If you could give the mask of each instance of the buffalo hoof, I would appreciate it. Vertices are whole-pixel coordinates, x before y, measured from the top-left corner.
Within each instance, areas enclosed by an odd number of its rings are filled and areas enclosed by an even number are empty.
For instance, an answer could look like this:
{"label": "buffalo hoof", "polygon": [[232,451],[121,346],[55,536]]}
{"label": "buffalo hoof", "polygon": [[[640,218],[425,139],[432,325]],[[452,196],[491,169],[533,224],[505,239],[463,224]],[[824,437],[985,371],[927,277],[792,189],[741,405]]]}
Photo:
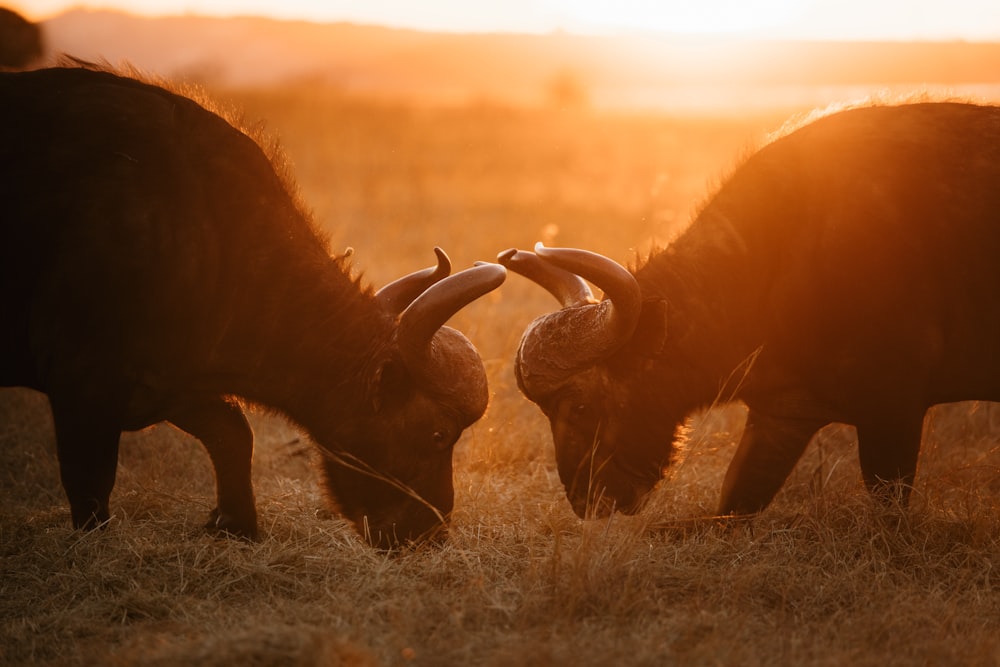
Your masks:
{"label": "buffalo hoof", "polygon": [[250,541],[257,541],[259,536],[255,519],[250,521],[240,519],[234,516],[220,512],[216,507],[210,514],[209,520],[204,527],[210,531],[229,537],[233,537]]}
{"label": "buffalo hoof", "polygon": [[105,506],[94,509],[90,509],[80,510],[75,508],[71,508],[72,522],[74,529],[88,531],[100,528],[105,528],[108,524],[110,520],[110,516],[109,509]]}

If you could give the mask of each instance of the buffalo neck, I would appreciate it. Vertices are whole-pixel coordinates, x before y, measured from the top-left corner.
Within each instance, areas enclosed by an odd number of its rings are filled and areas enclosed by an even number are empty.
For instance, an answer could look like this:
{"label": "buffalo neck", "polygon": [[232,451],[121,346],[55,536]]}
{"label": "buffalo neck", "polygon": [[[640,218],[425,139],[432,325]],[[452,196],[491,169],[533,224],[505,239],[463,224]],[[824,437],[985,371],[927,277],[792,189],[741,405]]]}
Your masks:
{"label": "buffalo neck", "polygon": [[726,216],[711,210],[704,213],[672,244],[649,259],[635,274],[645,299],[661,299],[667,301],[667,338],[663,349],[651,367],[651,372],[664,379],[647,384],[672,395],[663,397],[669,406],[688,412],[737,397],[739,385],[761,344],[761,337],[746,317],[746,309],[755,299],[756,285],[748,262],[745,241]]}
{"label": "buffalo neck", "polygon": [[211,364],[225,380],[223,390],[282,412],[312,431],[318,420],[325,421],[350,410],[370,390],[366,379],[390,347],[394,334],[394,319],[380,308],[372,292],[360,286],[343,262],[330,257],[318,239],[300,239],[295,243],[277,239],[260,252],[250,279],[229,288],[228,310],[221,324]]}

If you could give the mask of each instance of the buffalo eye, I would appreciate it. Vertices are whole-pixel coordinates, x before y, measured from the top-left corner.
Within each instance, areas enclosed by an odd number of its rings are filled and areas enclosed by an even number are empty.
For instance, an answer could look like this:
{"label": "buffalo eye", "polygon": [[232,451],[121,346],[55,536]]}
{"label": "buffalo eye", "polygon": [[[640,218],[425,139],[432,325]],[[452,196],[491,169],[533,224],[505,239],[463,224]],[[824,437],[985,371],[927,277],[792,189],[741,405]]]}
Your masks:
{"label": "buffalo eye", "polygon": [[435,449],[444,450],[452,445],[451,440],[446,432],[442,430],[435,430],[431,437],[431,442]]}
{"label": "buffalo eye", "polygon": [[570,419],[578,425],[589,427],[595,425],[600,415],[599,407],[588,402],[570,403]]}

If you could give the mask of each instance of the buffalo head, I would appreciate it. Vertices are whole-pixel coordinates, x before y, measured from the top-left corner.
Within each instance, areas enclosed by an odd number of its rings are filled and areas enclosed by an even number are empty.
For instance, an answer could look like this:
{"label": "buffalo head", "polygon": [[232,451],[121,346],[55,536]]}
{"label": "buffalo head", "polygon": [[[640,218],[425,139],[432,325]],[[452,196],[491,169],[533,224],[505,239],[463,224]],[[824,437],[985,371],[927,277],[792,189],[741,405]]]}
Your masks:
{"label": "buffalo head", "polygon": [[384,314],[395,322],[393,339],[365,371],[368,391],[354,401],[357,413],[337,424],[333,437],[321,438],[324,468],[331,497],[340,510],[374,546],[391,547],[406,542],[443,537],[453,503],[452,450],[462,431],[483,416],[488,402],[488,387],[484,366],[475,348],[462,333],[443,325],[457,310],[500,285],[506,277],[505,267],[486,263],[450,276],[450,261],[438,248],[439,265],[407,276],[380,289],[375,296]]}
{"label": "buffalo head", "polygon": [[[518,384],[524,395],[537,404],[550,420],[560,477],[575,512],[581,517],[606,515],[616,510],[631,514],[639,509],[645,496],[660,480],[670,455],[669,446],[678,417],[663,415],[657,396],[643,379],[655,350],[662,346],[665,332],[665,303],[657,300],[644,303],[639,284],[630,272],[609,258],[581,249],[547,248],[537,243],[534,253],[510,249],[499,256],[501,264],[543,286],[559,300],[563,309],[539,317],[525,329],[517,354],[515,370]],[[605,291],[604,300],[595,300],[584,278]]]}

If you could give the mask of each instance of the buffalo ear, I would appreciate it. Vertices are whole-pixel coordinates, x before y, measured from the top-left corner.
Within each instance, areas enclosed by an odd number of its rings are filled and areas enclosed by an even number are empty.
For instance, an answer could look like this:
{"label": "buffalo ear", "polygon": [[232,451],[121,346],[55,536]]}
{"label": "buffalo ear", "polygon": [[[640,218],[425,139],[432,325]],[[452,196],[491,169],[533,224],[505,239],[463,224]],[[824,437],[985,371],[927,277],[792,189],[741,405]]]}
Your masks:
{"label": "buffalo ear", "polygon": [[659,298],[643,301],[637,325],[631,340],[630,346],[640,357],[655,358],[661,354],[667,341],[668,323],[668,302]]}
{"label": "buffalo ear", "polygon": [[400,404],[408,398],[412,392],[413,382],[410,373],[401,359],[393,357],[383,362],[376,370],[373,383],[374,387],[373,396],[374,407],[377,413],[384,409]]}

